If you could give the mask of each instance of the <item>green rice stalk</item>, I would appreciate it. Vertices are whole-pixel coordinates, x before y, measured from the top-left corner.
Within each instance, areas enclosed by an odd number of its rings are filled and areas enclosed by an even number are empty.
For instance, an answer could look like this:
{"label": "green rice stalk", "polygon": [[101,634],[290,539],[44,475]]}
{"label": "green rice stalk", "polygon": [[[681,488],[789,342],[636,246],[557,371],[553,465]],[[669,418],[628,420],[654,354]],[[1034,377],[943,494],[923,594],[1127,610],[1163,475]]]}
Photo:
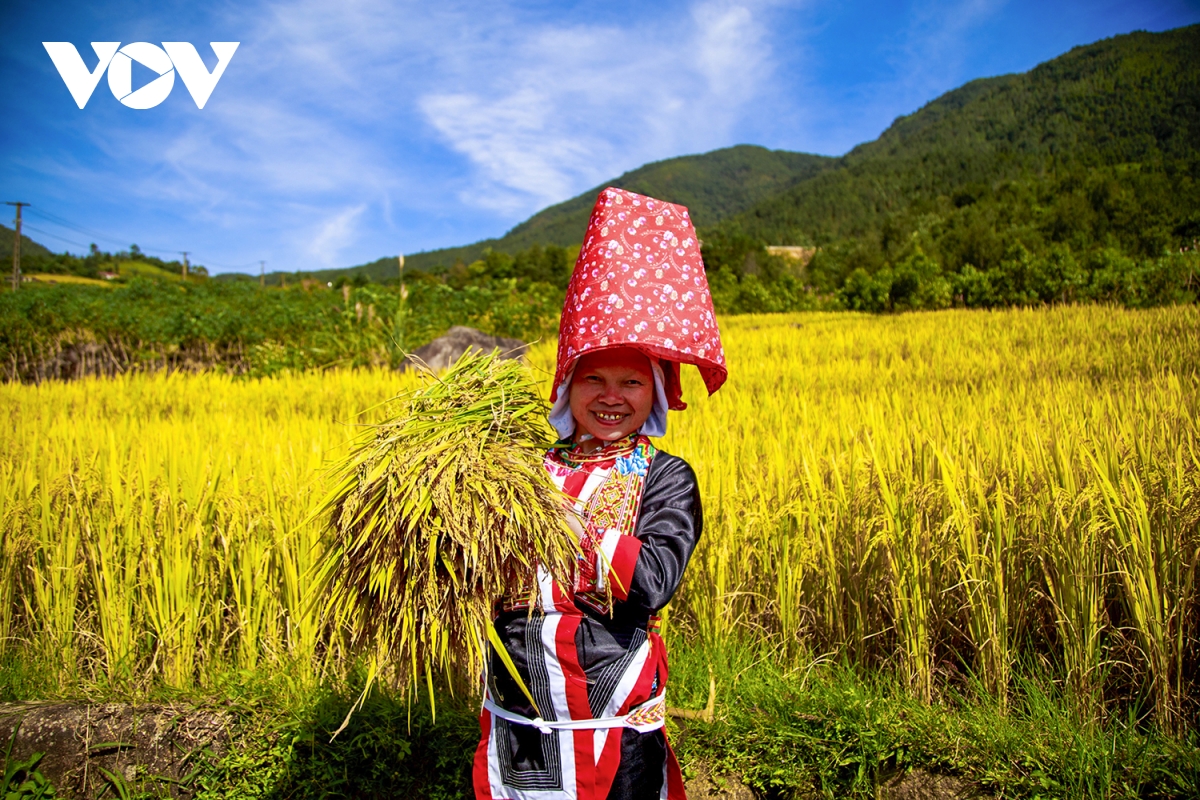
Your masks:
{"label": "green rice stalk", "polygon": [[434,677],[478,679],[487,664],[485,641],[497,599],[537,591],[532,578],[539,564],[557,579],[568,581],[578,547],[566,523],[564,500],[543,469],[544,452],[552,443],[539,389],[525,366],[491,355],[466,354],[440,378],[430,377],[424,387],[397,398],[399,412],[368,429],[335,471],[335,487],[320,507],[329,518],[324,555],[316,580],[325,620],[340,621],[353,647],[371,655],[368,685],[379,675],[391,673],[399,688],[414,692],[419,680],[432,687]]}

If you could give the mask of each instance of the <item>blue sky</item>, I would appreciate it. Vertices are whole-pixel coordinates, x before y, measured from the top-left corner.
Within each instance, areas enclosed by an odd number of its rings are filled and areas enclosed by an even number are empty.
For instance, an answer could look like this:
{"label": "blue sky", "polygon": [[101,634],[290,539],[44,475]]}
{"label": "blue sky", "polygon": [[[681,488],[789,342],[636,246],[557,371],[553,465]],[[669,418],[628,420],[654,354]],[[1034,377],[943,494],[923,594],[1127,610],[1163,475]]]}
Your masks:
{"label": "blue sky", "polygon": [[[387,255],[463,244],[501,234],[534,212],[650,161],[742,143],[834,155],[877,136],[893,119],[974,78],[1026,70],[1077,45],[1138,29],[1159,31],[1200,21],[1199,0],[1081,1],[927,0],[923,2],[798,2],[743,0],[550,3],[356,0],[276,2],[3,3],[6,24],[0,32],[0,104],[7,117],[0,136],[0,200],[26,200],[28,235],[55,250],[123,249],[132,243],[165,258],[185,249],[214,272],[266,269],[300,270],[352,265]],[[72,41],[91,69],[96,63],[91,41],[193,42],[210,70],[216,61],[208,41],[241,42],[204,109],[198,109],[180,80],[162,105],[138,111],[119,104],[103,78],[83,111],[76,106],[41,42]],[[134,89],[154,75],[134,64]]]}

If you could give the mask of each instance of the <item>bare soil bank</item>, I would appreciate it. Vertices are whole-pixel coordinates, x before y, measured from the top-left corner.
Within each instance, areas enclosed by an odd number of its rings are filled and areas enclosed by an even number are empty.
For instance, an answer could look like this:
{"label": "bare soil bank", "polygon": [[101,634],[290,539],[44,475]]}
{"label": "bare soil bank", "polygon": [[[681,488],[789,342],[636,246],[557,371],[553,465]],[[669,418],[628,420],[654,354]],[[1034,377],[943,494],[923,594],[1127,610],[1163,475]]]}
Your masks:
{"label": "bare soil bank", "polygon": [[[170,705],[21,703],[0,705],[0,748],[6,749],[12,741],[10,764],[26,761],[35,753],[45,753],[35,768],[51,782],[59,796],[85,798],[120,795],[120,784],[131,789],[148,791],[157,796],[186,799],[194,796],[193,774],[207,762],[215,760],[236,746],[232,714],[226,710]],[[968,781],[917,770],[895,775],[879,785],[876,796],[882,800],[960,800],[987,797]],[[759,796],[736,775],[715,773],[701,765],[687,780],[687,795],[692,800],[755,800]]]}
{"label": "bare soil bank", "polygon": [[117,783],[150,790],[156,795],[183,798],[192,797],[190,775],[208,759],[218,758],[229,748],[232,716],[227,711],[183,706],[108,704],[98,705],[21,703],[0,705],[0,747],[7,749],[12,742],[10,764],[25,761],[35,753],[45,754],[35,768],[51,782],[60,797],[96,797],[106,788],[117,793]]}

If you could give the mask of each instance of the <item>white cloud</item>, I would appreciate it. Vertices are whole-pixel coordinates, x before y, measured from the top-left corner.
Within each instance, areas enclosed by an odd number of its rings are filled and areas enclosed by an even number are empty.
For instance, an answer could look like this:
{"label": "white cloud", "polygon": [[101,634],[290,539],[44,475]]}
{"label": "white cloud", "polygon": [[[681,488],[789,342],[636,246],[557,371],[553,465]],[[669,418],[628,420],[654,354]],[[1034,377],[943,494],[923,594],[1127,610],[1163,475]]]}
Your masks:
{"label": "white cloud", "polygon": [[360,205],[339,211],[319,225],[316,235],[310,241],[308,247],[309,254],[324,266],[330,267],[339,265],[339,254],[352,240],[356,231],[356,222],[366,209],[365,203]]}
{"label": "white cloud", "polygon": [[707,78],[710,92],[715,96],[729,98],[745,93],[748,87],[754,87],[769,76],[769,51],[765,41],[765,30],[750,9],[742,5],[708,2],[694,6],[692,13],[697,29],[697,67]]}
{"label": "white cloud", "polygon": [[122,198],[122,203],[175,219],[173,238],[229,241],[229,249],[253,249],[276,264],[374,257],[355,249],[397,248],[417,217],[428,232],[419,246],[453,245],[488,233],[488,219],[506,225],[648,161],[734,144],[746,112],[770,89],[774,71],[766,12],[755,1],[696,0],[580,23],[586,12],[451,0],[435,5],[387,0],[304,0],[216,7],[208,23],[242,43],[203,112],[180,90],[159,108],[139,116],[118,107],[85,118],[89,168],[80,171],[65,150],[39,156],[41,174],[69,177],[72,192]]}
{"label": "white cloud", "polygon": [[578,132],[573,136],[559,128],[554,119],[562,110],[555,108],[554,99],[539,89],[525,87],[505,97],[489,100],[475,94],[451,94],[431,95],[421,99],[420,108],[440,133],[482,170],[484,178],[492,185],[492,191],[464,193],[463,200],[507,212],[518,211],[529,202],[528,198],[545,205],[570,196],[591,157],[608,147],[600,137]]}
{"label": "white cloud", "polygon": [[[620,26],[541,26],[504,37],[482,36],[468,45],[478,58],[473,68],[423,95],[418,102],[428,122],[452,148],[467,157],[478,170],[482,185],[462,195],[465,201],[503,211],[528,213],[648,161],[730,144],[730,134],[746,108],[766,90],[773,71],[765,27],[748,5],[706,1],[693,6],[688,16],[673,15],[657,23]],[[467,92],[451,88],[464,83],[480,88]]]}

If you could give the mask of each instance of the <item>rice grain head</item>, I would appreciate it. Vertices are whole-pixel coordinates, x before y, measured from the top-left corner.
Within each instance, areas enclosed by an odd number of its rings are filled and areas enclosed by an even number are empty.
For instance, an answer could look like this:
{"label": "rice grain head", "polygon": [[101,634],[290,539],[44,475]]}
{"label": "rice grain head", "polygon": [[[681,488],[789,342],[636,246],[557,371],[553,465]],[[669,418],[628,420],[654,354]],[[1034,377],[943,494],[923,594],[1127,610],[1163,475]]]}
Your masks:
{"label": "rice grain head", "polygon": [[495,604],[502,597],[536,590],[532,578],[539,564],[558,580],[568,581],[578,548],[566,524],[563,498],[543,468],[543,455],[552,442],[546,420],[546,405],[528,369],[515,361],[467,352],[442,377],[431,376],[423,387],[396,397],[397,413],[368,429],[334,471],[334,487],[320,508],[329,521],[316,584],[324,619],[340,627],[351,648],[372,655],[371,680],[382,670],[391,674],[399,688],[413,690],[420,681],[432,687],[435,676],[475,679],[486,666],[485,643]]}

